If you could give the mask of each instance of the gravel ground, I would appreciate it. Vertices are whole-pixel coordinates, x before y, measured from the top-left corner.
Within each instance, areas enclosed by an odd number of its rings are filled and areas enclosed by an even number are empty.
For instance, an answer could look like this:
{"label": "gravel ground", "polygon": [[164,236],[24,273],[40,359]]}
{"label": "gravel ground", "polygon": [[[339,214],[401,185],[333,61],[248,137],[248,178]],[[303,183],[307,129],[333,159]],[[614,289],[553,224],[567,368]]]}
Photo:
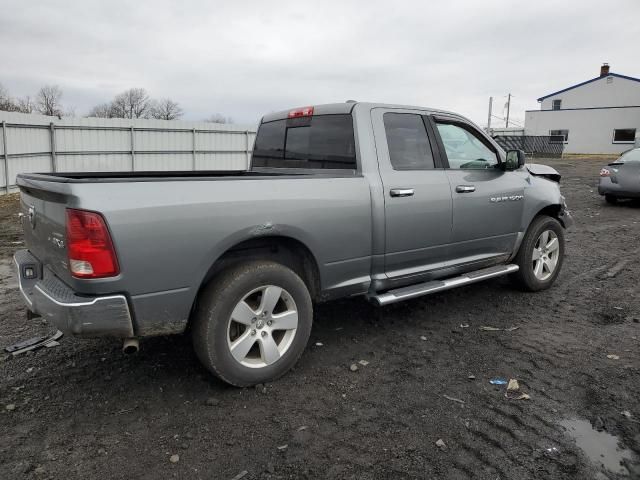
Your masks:
{"label": "gravel ground", "polygon": [[[562,187],[577,224],[568,234],[567,255],[563,270],[553,289],[535,294],[515,291],[504,278],[377,309],[358,298],[317,306],[310,345],[295,370],[274,384],[248,389],[231,388],[210,377],[197,361],[187,335],[145,340],[138,355],[122,356],[120,343],[110,339],[88,340],[64,338],[60,346],[17,357],[0,359],[0,479],[45,478],[63,479],[146,478],[224,479],[291,478],[575,479],[640,478],[640,299],[639,295],[640,205],[607,206],[594,188],[602,159],[546,160],[563,174]],[[11,270],[11,255],[22,238],[16,221],[17,197],[0,197],[0,347],[52,330],[38,318],[27,322]],[[505,399],[505,387],[488,383],[493,377],[516,378],[529,400]],[[578,445],[569,433],[582,427],[586,430]],[[518,329],[485,332],[481,326]]]}

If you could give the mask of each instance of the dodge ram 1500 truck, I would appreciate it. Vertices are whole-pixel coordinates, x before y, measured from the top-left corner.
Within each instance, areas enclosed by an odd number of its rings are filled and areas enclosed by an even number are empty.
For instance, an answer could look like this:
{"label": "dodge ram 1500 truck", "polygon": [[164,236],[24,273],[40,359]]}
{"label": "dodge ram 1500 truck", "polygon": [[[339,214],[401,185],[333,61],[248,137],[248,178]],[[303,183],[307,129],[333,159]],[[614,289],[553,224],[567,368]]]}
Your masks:
{"label": "dodge ram 1500 truck", "polygon": [[273,380],[288,371],[301,356],[311,332],[314,302],[359,294],[381,306],[507,274],[521,287],[533,292],[547,288],[557,279],[564,257],[564,230],[572,221],[559,187],[560,177],[554,168],[525,164],[523,151],[503,151],[488,135],[461,115],[419,107],[350,102],[295,109],[267,115],[260,121],[249,171],[142,172],[21,174],[17,180],[21,193],[21,215],[27,248],[15,254],[20,290],[30,312],[44,317],[71,335],[122,337],[135,351],[140,337],[190,332],[197,355],[209,371],[232,385],[243,386]]}

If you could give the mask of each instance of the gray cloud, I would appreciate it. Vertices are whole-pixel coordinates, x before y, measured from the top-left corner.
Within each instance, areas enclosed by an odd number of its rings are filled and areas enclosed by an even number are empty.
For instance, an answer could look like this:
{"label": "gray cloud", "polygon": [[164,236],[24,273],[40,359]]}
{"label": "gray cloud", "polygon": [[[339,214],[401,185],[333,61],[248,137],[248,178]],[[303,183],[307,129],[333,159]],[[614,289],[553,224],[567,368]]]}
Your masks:
{"label": "gray cloud", "polygon": [[609,61],[614,72],[640,77],[637,48],[640,31],[640,4],[637,0],[599,1],[543,1],[529,2],[499,1],[343,1],[303,2],[299,1],[185,2],[166,1],[138,2],[85,0],[74,2],[0,0],[0,81],[16,96],[32,94],[44,83],[57,83],[64,91],[64,103],[74,105],[80,114],[126,88],[142,86],[154,97],[170,96],[182,104],[188,119],[201,119],[217,111],[244,123],[255,123],[263,113],[295,106],[353,99],[423,105],[455,110],[484,125],[489,95],[494,96],[499,116],[508,91],[515,95],[512,111],[515,119],[522,121],[525,109],[537,108],[536,97],[596,76],[600,62]]}

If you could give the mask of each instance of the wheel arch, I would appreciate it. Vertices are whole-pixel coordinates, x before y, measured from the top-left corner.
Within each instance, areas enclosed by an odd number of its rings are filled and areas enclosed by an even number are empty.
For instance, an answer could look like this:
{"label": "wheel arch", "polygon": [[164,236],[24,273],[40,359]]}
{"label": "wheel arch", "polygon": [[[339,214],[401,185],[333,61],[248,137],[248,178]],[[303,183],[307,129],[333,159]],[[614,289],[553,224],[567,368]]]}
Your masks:
{"label": "wheel arch", "polygon": [[316,259],[309,247],[299,240],[285,235],[271,235],[246,239],[238,242],[228,248],[213,261],[201,281],[194,299],[191,311],[193,313],[196,303],[202,291],[207,284],[222,272],[233,266],[243,262],[254,260],[270,260],[284,265],[290,268],[299,275],[309,290],[311,298],[315,300],[320,297],[321,287],[320,269]]}

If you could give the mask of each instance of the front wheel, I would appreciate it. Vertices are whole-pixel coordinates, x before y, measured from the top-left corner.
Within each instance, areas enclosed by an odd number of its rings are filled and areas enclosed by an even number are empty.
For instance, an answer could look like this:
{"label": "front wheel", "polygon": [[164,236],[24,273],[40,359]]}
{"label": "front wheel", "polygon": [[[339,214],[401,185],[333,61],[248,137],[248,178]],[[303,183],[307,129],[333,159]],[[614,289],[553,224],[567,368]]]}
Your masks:
{"label": "front wheel", "polygon": [[305,348],[311,331],[313,311],[309,292],[305,284],[295,272],[280,264],[269,261],[251,261],[231,268],[212,280],[200,294],[194,320],[192,334],[195,352],[205,367],[227,383],[242,387],[275,380],[294,366]]}
{"label": "front wheel", "polygon": [[512,275],[519,287],[529,291],[537,291],[547,289],[553,284],[559,273],[563,262],[565,249],[564,240],[564,229],[557,219],[547,216],[538,216],[532,223],[526,233],[514,262],[519,266],[519,271]]}

